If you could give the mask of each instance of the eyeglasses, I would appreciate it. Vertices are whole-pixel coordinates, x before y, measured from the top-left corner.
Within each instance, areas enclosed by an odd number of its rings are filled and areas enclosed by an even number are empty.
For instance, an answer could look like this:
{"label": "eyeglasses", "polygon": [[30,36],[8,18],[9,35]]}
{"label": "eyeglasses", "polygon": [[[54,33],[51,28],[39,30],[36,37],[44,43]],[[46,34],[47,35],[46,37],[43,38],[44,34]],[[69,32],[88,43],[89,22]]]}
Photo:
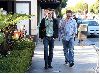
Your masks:
{"label": "eyeglasses", "polygon": [[72,16],[68,16],[66,17],[70,17]]}
{"label": "eyeglasses", "polygon": [[52,14],[52,12],[48,12],[48,14]]}

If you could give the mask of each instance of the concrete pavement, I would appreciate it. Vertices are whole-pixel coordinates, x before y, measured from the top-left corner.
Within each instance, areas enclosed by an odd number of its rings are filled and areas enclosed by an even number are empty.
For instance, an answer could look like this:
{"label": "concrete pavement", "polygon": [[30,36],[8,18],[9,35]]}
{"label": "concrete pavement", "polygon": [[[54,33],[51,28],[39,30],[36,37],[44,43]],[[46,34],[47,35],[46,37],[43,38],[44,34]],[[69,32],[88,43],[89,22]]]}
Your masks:
{"label": "concrete pavement", "polygon": [[88,46],[90,45],[85,46],[81,47],[83,46],[77,46],[77,40],[75,44],[75,45],[74,49],[75,48],[74,50],[75,54],[74,52],[75,58],[75,64],[74,66],[70,68],[69,66],[64,64],[65,62],[63,61],[65,61],[64,57],[62,44],[61,41],[56,40],[55,43],[54,51],[54,55],[52,64],[53,68],[51,69],[45,70],[44,67],[44,55],[43,46],[42,42],[38,42],[38,43],[37,45],[34,53],[35,53],[33,58],[32,59],[32,64],[30,68],[27,72],[30,73],[95,73],[95,69],[97,64],[98,58],[98,56],[93,46]]}

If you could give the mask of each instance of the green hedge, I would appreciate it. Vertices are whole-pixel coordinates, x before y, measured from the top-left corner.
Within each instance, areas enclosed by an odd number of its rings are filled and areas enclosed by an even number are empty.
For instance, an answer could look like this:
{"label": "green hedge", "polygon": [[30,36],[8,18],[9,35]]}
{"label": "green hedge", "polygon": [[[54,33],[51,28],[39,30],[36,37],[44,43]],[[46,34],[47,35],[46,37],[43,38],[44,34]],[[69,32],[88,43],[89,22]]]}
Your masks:
{"label": "green hedge", "polygon": [[28,39],[22,39],[20,40],[15,40],[15,42],[13,48],[15,50],[22,50],[23,47],[23,49],[28,48],[34,48],[33,41],[32,41]]}
{"label": "green hedge", "polygon": [[[29,67],[31,63],[34,50],[35,45],[34,45],[32,41],[22,40],[23,41],[18,42],[20,41],[14,43],[16,44],[13,49],[10,53],[10,54],[7,55],[7,57],[0,57],[0,72],[3,73],[21,73],[26,72]],[[21,48],[17,45],[24,46]],[[26,46],[22,44],[27,44],[27,45]],[[26,43],[30,43],[28,44]]]}

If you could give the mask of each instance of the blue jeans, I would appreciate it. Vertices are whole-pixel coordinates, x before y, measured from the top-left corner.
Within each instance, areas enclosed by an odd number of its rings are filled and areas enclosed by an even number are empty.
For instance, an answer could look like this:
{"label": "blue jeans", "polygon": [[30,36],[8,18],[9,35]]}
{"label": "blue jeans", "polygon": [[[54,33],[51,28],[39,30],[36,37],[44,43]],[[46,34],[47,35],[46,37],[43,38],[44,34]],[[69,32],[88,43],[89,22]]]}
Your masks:
{"label": "blue jeans", "polygon": [[[46,63],[52,62],[53,54],[54,42],[54,41],[53,37],[46,37],[43,39],[44,49],[44,59]],[[49,47],[49,55],[48,52],[48,45]]]}
{"label": "blue jeans", "polygon": [[74,46],[74,38],[71,38],[69,41],[65,40],[62,39],[63,47],[64,54],[65,58],[65,61],[70,63],[74,62],[74,50],[73,52]]}

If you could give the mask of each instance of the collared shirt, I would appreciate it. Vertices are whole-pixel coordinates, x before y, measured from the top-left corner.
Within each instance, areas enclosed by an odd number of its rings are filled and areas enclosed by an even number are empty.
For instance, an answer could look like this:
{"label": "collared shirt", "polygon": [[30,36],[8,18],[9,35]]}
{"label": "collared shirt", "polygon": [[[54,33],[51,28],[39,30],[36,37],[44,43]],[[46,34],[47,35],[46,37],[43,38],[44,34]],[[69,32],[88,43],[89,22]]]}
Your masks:
{"label": "collared shirt", "polygon": [[49,37],[53,36],[53,19],[47,19],[45,20],[46,32],[46,36],[50,36]]}
{"label": "collared shirt", "polygon": [[61,32],[61,38],[65,40],[69,41],[71,37],[72,38],[76,36],[74,35],[77,34],[77,24],[75,20],[71,18],[67,21],[65,20],[67,19],[62,19],[59,24],[60,34]]}

